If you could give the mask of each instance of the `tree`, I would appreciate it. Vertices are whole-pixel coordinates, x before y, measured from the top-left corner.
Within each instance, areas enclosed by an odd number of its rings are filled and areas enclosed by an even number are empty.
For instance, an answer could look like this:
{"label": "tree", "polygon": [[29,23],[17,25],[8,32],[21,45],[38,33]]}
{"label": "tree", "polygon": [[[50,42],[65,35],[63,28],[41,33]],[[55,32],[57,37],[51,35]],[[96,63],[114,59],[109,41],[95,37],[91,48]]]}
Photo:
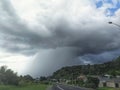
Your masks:
{"label": "tree", "polygon": [[1,66],[0,69],[0,73],[4,74],[6,72],[7,68],[7,66]]}
{"label": "tree", "polygon": [[0,67],[0,83],[2,84],[9,85],[7,84],[12,85],[18,85],[18,78],[17,73],[14,73],[11,69],[7,69],[7,66],[4,66]]}
{"label": "tree", "polygon": [[6,71],[5,75],[6,81],[5,80],[6,84],[18,85],[18,78],[17,73],[14,73],[11,69],[9,69],[7,70]]}
{"label": "tree", "polygon": [[91,88],[97,88],[99,83],[99,79],[94,77],[88,77],[86,82],[85,85],[86,87]]}
{"label": "tree", "polygon": [[44,81],[48,79],[44,76],[41,76],[40,79],[40,81]]}
{"label": "tree", "polygon": [[26,82],[33,82],[33,80],[34,80],[32,76],[28,75],[26,75],[23,77]]}

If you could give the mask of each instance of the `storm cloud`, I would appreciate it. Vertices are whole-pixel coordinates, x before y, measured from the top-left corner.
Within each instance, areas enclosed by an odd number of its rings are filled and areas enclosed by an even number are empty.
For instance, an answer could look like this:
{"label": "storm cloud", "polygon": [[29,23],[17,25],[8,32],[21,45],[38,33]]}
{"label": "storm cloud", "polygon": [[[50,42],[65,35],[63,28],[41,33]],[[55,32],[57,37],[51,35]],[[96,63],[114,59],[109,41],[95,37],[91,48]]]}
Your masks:
{"label": "storm cloud", "polygon": [[[114,12],[114,16],[107,15],[111,12],[105,12],[110,8],[115,8],[116,3],[112,4],[104,2],[103,6],[98,8],[95,4],[99,1],[87,0],[83,0],[85,1],[79,0],[52,0],[51,2],[48,0],[39,0],[35,2],[34,0],[25,0],[27,1],[22,0],[18,2],[17,0],[0,0],[0,19],[1,17],[0,24],[0,47],[1,51],[8,52],[12,54],[17,54],[21,55],[25,57],[31,57],[30,63],[26,65],[24,73],[29,73],[34,76],[45,75],[49,75],[56,70],[64,66],[90,63],[92,64],[96,63],[100,63],[111,60],[120,54],[120,31],[118,27],[106,23],[110,20],[119,24],[119,19],[120,9],[118,9]],[[1,61],[3,62],[4,58]],[[29,62],[29,60],[26,61]]]}

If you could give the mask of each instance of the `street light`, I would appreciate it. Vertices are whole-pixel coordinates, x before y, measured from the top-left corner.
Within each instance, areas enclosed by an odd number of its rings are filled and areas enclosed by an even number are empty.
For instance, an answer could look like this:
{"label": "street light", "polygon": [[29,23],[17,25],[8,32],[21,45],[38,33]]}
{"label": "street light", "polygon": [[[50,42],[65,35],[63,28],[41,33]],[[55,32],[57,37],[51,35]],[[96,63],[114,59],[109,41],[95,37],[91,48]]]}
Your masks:
{"label": "street light", "polygon": [[112,22],[107,22],[110,24],[112,24]]}
{"label": "street light", "polygon": [[119,27],[120,27],[120,25],[112,22],[111,21],[107,23],[115,25]]}

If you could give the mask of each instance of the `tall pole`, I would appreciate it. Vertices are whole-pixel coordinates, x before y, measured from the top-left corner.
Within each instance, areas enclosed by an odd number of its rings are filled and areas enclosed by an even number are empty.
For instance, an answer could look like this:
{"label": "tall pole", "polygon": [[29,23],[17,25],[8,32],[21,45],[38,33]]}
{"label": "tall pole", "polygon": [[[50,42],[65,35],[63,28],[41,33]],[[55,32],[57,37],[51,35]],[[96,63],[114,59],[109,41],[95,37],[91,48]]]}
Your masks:
{"label": "tall pole", "polygon": [[120,25],[112,22],[111,21],[107,23],[115,25],[119,27],[120,27]]}

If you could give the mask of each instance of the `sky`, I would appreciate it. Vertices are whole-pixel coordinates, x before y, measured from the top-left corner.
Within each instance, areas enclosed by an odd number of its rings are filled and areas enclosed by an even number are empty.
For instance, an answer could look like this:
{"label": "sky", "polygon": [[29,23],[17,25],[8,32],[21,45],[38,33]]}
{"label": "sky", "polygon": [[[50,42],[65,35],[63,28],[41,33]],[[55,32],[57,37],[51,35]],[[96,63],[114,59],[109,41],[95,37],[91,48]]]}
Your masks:
{"label": "sky", "polygon": [[107,22],[111,21],[117,24],[120,24],[120,0],[19,0],[0,0],[0,66],[5,65],[17,72],[21,75],[29,74],[35,77],[52,75],[52,73],[62,67],[75,65],[103,63],[114,59],[120,55],[120,28]]}

